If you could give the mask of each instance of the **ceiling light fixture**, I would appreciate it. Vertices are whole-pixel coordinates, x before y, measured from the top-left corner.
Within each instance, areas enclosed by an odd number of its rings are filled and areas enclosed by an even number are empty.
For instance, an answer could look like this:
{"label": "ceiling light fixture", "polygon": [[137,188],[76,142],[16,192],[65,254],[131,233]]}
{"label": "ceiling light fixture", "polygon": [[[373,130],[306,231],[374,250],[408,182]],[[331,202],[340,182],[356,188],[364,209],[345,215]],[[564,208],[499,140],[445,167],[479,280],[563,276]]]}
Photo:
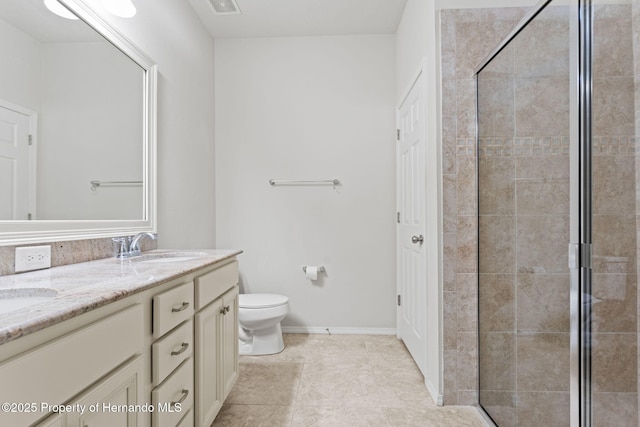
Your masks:
{"label": "ceiling light fixture", "polygon": [[219,15],[227,15],[242,14],[242,13],[236,1],[237,0],[208,0],[213,9],[214,14]]}
{"label": "ceiling light fixture", "polygon": [[79,18],[74,14],[62,4],[55,0],[44,0],[44,4],[48,10],[57,15],[64,18],[73,20],[77,20]]}

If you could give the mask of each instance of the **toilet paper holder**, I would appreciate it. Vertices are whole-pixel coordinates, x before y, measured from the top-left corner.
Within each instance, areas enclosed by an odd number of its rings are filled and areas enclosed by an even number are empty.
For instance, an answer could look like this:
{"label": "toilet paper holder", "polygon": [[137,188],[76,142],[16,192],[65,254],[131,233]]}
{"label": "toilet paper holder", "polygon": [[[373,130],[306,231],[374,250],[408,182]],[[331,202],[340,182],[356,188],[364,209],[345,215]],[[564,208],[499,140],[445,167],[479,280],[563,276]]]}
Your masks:
{"label": "toilet paper holder", "polygon": [[[323,272],[327,271],[326,270],[324,266],[319,266],[318,269],[318,273]],[[302,268],[303,271],[306,275],[307,267],[305,264]]]}

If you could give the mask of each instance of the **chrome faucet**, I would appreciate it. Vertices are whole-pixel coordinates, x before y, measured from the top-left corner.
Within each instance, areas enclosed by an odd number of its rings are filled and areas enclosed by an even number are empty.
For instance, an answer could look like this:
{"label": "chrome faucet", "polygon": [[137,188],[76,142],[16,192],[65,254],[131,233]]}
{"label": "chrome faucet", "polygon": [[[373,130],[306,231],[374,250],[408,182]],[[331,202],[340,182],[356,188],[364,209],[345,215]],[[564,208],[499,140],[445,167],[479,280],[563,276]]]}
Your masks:
{"label": "chrome faucet", "polygon": [[141,254],[141,250],[139,246],[139,243],[142,238],[147,237],[153,240],[157,240],[157,235],[149,232],[142,232],[137,234],[133,237],[129,246],[129,256],[136,256]]}
{"label": "chrome faucet", "polygon": [[117,245],[116,248],[116,258],[127,258],[135,256],[141,255],[141,250],[139,246],[140,240],[145,237],[149,237],[152,241],[157,239],[157,235],[152,233],[146,232],[142,232],[132,236],[128,236],[113,238],[113,242]]}

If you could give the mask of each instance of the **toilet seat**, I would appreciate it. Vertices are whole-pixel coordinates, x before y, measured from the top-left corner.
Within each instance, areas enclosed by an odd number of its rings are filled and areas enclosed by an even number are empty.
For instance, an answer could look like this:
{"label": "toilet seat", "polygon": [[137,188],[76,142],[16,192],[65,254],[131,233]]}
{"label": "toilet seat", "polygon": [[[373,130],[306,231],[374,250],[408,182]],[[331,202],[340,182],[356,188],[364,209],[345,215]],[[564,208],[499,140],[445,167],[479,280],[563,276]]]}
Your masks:
{"label": "toilet seat", "polygon": [[239,307],[245,309],[260,309],[280,306],[288,303],[288,297],[283,295],[275,294],[239,294]]}

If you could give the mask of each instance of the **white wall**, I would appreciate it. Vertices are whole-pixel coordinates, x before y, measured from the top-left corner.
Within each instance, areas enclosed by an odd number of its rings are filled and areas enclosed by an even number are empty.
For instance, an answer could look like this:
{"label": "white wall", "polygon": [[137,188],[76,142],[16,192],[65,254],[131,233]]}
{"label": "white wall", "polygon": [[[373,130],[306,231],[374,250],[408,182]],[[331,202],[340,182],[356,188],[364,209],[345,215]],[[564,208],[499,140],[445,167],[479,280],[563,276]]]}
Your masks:
{"label": "white wall", "polygon": [[215,244],[214,128],[214,42],[188,2],[184,0],[136,0],[137,15],[130,19],[110,17],[110,21],[128,38],[158,64],[158,220],[159,246],[166,248],[212,248]]}
{"label": "white wall", "polygon": [[[281,293],[290,297],[291,312],[283,324],[290,327],[315,328],[346,328],[393,331],[395,327],[395,118],[394,35],[247,39],[221,39],[216,41],[216,142],[217,246],[244,249],[241,258],[241,291]],[[270,178],[285,179],[340,179],[340,186],[269,186]],[[328,273],[315,283],[305,279],[302,269],[304,264],[325,266]]]}
{"label": "white wall", "polygon": [[396,105],[399,106],[421,68],[425,74],[427,104],[425,109],[426,133],[426,207],[426,233],[427,297],[426,330],[427,358],[425,376],[425,382],[434,400],[441,403],[443,390],[442,353],[442,244],[441,173],[440,112],[439,89],[440,85],[438,45],[437,38],[438,32],[434,0],[408,0],[396,37]]}

